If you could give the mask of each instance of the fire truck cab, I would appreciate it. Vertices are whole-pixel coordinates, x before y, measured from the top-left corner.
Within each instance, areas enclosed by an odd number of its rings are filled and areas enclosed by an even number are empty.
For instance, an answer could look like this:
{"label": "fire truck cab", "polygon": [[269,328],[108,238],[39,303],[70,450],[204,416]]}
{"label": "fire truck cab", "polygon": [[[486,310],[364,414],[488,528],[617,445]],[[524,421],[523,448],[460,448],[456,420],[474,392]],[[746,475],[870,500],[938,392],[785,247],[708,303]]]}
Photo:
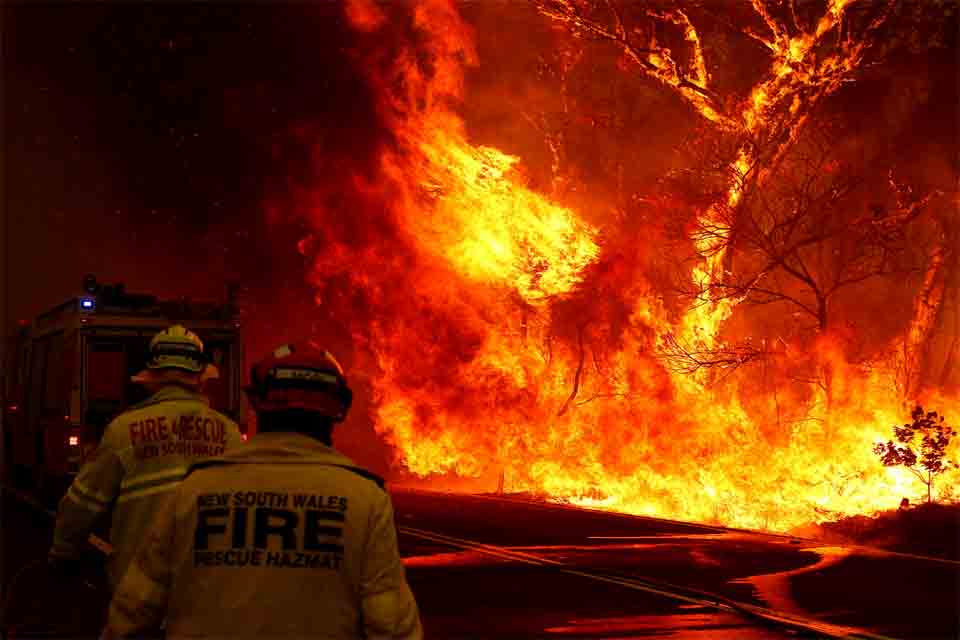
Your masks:
{"label": "fire truck cab", "polygon": [[5,447],[8,478],[20,487],[57,491],[65,487],[97,446],[108,423],[121,412],[146,398],[147,391],[129,379],[146,366],[150,340],[157,332],[174,323],[181,323],[199,335],[212,364],[219,370],[219,377],[208,381],[203,388],[213,407],[236,421],[245,435],[245,400],[241,392],[243,352],[237,309],[232,299],[224,303],[191,302],[182,299],[162,301],[153,296],[126,293],[123,285],[101,286],[89,276],[84,282],[86,293],[65,302],[18,328],[9,350],[5,414]]}

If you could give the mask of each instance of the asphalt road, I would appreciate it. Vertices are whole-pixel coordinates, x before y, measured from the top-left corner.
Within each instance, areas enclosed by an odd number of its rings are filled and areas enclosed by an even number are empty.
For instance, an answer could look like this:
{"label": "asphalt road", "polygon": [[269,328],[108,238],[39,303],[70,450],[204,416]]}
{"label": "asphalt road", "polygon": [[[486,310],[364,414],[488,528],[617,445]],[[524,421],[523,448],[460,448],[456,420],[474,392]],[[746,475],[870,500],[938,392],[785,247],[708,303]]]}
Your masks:
{"label": "asphalt road", "polygon": [[814,541],[556,506],[480,497],[396,491],[394,501],[411,583],[425,611],[424,620],[439,637],[725,638],[822,636],[831,637],[889,637],[931,640],[958,639],[959,563],[860,549],[830,547]]}
{"label": "asphalt road", "polygon": [[[940,640],[958,638],[957,605],[960,568],[957,564],[846,549],[823,548],[809,541],[658,520],[490,498],[405,491],[393,491],[401,548],[428,638],[667,638],[707,640],[818,637],[887,637]],[[42,561],[51,537],[49,518],[5,494],[2,513],[4,594],[9,598],[6,625],[19,625],[20,632],[41,631],[61,637],[94,637],[102,624],[107,594],[95,569],[87,571],[83,579],[66,580],[49,575]]]}

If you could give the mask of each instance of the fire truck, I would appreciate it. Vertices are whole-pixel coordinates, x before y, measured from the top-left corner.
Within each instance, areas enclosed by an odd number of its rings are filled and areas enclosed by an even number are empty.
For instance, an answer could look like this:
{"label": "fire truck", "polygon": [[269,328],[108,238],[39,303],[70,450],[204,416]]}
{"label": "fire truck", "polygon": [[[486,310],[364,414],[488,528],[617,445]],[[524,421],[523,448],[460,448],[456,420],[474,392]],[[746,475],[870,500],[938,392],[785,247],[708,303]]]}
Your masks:
{"label": "fire truck", "polygon": [[86,276],[83,294],[70,299],[17,328],[8,350],[4,443],[8,481],[26,489],[55,492],[65,489],[87,457],[95,450],[108,423],[118,414],[147,397],[147,391],[129,379],[146,366],[151,338],[161,329],[178,322],[195,332],[204,342],[206,353],[220,376],[205,383],[204,391],[214,408],[237,421],[245,438],[245,399],[241,392],[243,357],[240,324],[234,296],[229,293],[227,302],[196,302],[183,299],[161,300],[151,295],[127,293],[122,284],[100,285],[93,276]]}

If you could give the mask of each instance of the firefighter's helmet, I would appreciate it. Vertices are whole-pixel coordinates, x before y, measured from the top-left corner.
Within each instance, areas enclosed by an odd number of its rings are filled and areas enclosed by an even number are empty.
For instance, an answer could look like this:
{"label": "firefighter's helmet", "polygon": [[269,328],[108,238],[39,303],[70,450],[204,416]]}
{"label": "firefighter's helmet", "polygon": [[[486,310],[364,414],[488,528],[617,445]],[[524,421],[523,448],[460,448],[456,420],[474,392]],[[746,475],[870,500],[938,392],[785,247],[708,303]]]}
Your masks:
{"label": "firefighter's helmet", "polygon": [[327,351],[307,343],[282,345],[254,365],[251,370],[251,384],[245,389],[256,411],[268,412],[298,409],[323,415],[336,422],[343,421],[352,403],[352,392],[348,385],[341,366],[334,356]]}
{"label": "firefighter's helmet", "polygon": [[204,353],[204,345],[197,335],[182,325],[176,324],[156,334],[150,343],[150,358],[147,365],[148,369],[177,369],[198,374],[204,371],[206,364]]}

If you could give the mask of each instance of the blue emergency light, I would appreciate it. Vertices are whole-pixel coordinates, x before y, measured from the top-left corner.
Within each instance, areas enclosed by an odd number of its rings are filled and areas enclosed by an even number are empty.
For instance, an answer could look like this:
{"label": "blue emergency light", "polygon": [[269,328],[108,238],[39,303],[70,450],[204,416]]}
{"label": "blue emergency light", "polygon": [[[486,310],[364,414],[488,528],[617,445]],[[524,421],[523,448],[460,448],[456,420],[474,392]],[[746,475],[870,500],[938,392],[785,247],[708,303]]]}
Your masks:
{"label": "blue emergency light", "polygon": [[81,297],[80,300],[80,307],[82,311],[94,311],[96,307],[96,302],[95,298],[91,297]]}

